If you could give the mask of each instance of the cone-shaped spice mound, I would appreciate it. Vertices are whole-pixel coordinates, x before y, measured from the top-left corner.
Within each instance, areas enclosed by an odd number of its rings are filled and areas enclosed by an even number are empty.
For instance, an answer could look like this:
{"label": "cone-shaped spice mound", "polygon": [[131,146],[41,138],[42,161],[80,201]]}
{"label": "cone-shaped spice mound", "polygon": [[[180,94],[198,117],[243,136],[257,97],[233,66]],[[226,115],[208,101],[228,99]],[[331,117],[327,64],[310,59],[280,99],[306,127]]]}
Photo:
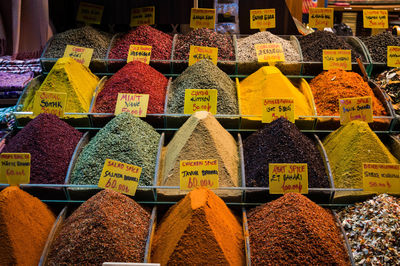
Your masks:
{"label": "cone-shaped spice mound", "polygon": [[221,199],[208,189],[204,188],[200,188],[190,192],[187,196],[176,204],[166,213],[157,230],[153,240],[152,253],[151,261],[163,265],[244,265],[244,243],[242,227],[232,213]]}
{"label": "cone-shaped spice mound", "polygon": [[0,193],[0,265],[38,265],[43,249],[55,220],[54,214],[49,210],[47,206],[38,199],[14,186],[5,188]]}
{"label": "cone-shaped spice mound", "polygon": [[335,222],[334,218],[330,212],[319,206],[300,194],[292,193],[288,193],[276,200],[253,209],[249,211],[247,217],[250,237],[251,261],[253,265],[350,265],[349,258],[344,245],[344,241],[340,235],[340,231]]}
{"label": "cone-shaped spice mound", "polygon": [[132,199],[122,194],[109,190],[103,190],[92,197],[84,203],[69,217],[65,220],[60,232],[53,242],[49,253],[48,262],[49,265],[100,265],[104,262],[143,262],[144,258],[145,246],[148,234],[150,214]]}
{"label": "cone-shaped spice mound", "polygon": [[329,187],[329,183],[325,169],[324,163],[321,155],[315,143],[306,136],[292,123],[283,118],[280,118],[265,126],[263,129],[259,130],[246,138],[243,145],[246,177],[246,185],[252,187],[267,187],[269,184],[268,172],[269,174],[269,163],[307,163],[308,169],[309,186],[319,188]]}

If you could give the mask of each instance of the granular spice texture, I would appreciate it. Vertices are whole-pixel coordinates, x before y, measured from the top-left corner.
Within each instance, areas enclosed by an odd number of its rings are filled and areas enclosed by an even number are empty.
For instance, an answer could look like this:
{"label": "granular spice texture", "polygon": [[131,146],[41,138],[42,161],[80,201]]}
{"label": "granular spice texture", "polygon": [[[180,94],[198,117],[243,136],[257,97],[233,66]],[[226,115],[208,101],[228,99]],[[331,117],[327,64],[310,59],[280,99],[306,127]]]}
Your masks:
{"label": "granular spice texture", "polygon": [[201,28],[189,32],[189,33],[181,35],[177,35],[177,40],[175,45],[174,60],[188,60],[189,56],[190,46],[194,45],[195,46],[215,47],[218,48],[218,61],[234,61],[235,59],[233,43],[232,37],[228,34],[221,34],[207,28]]}
{"label": "granular spice texture", "polygon": [[390,32],[385,32],[375,35],[367,37],[360,37],[361,39],[367,47],[371,56],[373,61],[376,62],[386,63],[387,61],[387,46],[400,46],[400,37],[392,35]]}
{"label": "granular spice texture", "polygon": [[84,148],[78,158],[71,176],[71,184],[88,184],[97,185],[106,159],[110,159],[142,167],[139,185],[150,186],[154,176],[156,160],[160,135],[148,124],[139,118],[125,112],[120,114],[114,118],[103,128],[98,132]]}
{"label": "granular spice texture", "polygon": [[254,133],[245,139],[243,143],[245,169],[246,177],[246,186],[253,187],[269,187],[269,181],[268,174],[269,172],[269,163],[307,163],[308,169],[309,186],[316,188],[329,188],[329,183],[322,157],[315,143],[307,137],[292,123],[283,118],[280,118],[267,125],[263,128]]}
{"label": "granular spice texture", "polygon": [[332,69],[321,73],[310,82],[310,86],[313,94],[318,115],[327,116],[339,116],[339,99],[344,98],[360,97],[371,96],[372,100],[373,115],[378,116],[385,116],[387,114],[382,103],[374,94],[368,83],[364,81],[360,75],[354,72],[350,72],[340,69]]}
{"label": "granular spice texture", "polygon": [[288,193],[278,199],[250,210],[247,216],[250,239],[251,264],[256,265],[350,265],[349,258],[344,245],[344,241],[340,235],[340,231],[335,222],[333,215],[328,211],[317,205],[301,194],[292,193]]}
{"label": "granular spice texture", "polygon": [[132,61],[126,65],[105,82],[104,87],[97,96],[95,106],[95,112],[100,113],[114,113],[116,102],[118,97],[118,93],[149,94],[148,113],[154,113],[159,114],[164,112],[165,97],[168,80],[159,72],[147,64],[137,61]]}
{"label": "granular spice texture", "polygon": [[386,194],[382,194],[364,202],[358,203],[353,206],[347,207],[340,212],[338,214],[350,243],[352,249],[354,260],[357,265],[400,265],[400,218],[400,199]]}
{"label": "granular spice texture", "polygon": [[57,117],[57,116],[50,114],[41,114],[31,121],[19,132],[12,138],[8,142],[2,152],[17,153],[31,153],[31,166],[30,183],[37,184],[62,184],[64,183],[68,167],[74,150],[82,135],[83,134]]}
{"label": "granular spice texture", "polygon": [[52,227],[55,221],[55,215],[49,210],[47,206],[38,199],[21,190],[16,186],[10,186],[0,192],[0,265],[38,265],[42,252]]}
{"label": "granular spice texture", "polygon": [[113,45],[110,51],[109,58],[112,59],[127,59],[127,57],[130,45],[143,45],[152,46],[151,55],[151,60],[170,60],[171,56],[172,44],[172,38],[171,36],[156,29],[148,25],[141,25],[118,38]]}
{"label": "granular spice texture", "polygon": [[151,262],[158,263],[162,265],[244,265],[244,241],[242,228],[238,221],[222,200],[211,191],[205,188],[200,188],[192,191],[183,199],[169,209],[163,218],[157,229],[153,240]]}
{"label": "granular spice texture", "polygon": [[215,89],[218,91],[217,102],[217,114],[238,114],[238,104],[235,84],[229,77],[229,76],[222,71],[209,60],[202,60],[189,67],[177,78],[172,82],[169,95],[168,96],[168,105],[167,107],[168,113],[183,113],[184,109],[185,89]]}
{"label": "granular spice texture", "polygon": [[65,220],[60,232],[52,244],[50,250],[48,257],[48,265],[102,265],[103,262],[134,262],[138,263],[144,261],[145,244],[147,239],[150,219],[150,214],[132,199],[115,191],[109,190],[103,190],[92,197],[84,203],[69,217]]}

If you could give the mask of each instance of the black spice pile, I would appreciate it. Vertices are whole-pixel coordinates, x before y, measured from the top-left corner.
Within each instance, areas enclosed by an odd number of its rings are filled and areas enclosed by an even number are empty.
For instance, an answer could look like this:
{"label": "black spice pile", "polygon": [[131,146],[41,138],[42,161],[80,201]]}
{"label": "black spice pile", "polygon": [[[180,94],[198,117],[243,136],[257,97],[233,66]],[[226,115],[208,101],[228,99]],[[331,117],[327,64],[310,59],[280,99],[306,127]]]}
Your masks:
{"label": "black spice pile", "polygon": [[393,69],[385,71],[378,75],[375,81],[388,95],[390,98],[392,104],[396,113],[396,114],[400,115],[400,68],[393,68]]}
{"label": "black spice pile", "polygon": [[385,62],[386,64],[387,58],[387,46],[400,46],[400,38],[392,35],[390,32],[384,32],[373,36],[365,37],[360,37],[361,39],[367,47],[372,58],[374,62]]}
{"label": "black spice pile", "polygon": [[[339,49],[352,50],[352,61],[356,61],[356,57],[360,56],[360,54],[352,48],[352,46],[342,39],[341,39],[333,33],[325,31],[315,31],[315,32],[299,38],[299,40],[304,60],[309,61],[322,62],[322,54],[324,49]],[[362,61],[365,61],[362,54]]]}
{"label": "black spice pile", "polygon": [[269,174],[269,163],[308,163],[309,187],[320,188],[328,188],[329,184],[324,165],[323,160],[319,151],[315,144],[309,138],[302,134],[298,128],[293,123],[281,118],[267,125],[262,129],[257,131],[244,140],[244,154],[246,181],[246,186],[253,187],[268,187],[269,183],[268,172]]}
{"label": "black spice pile", "polygon": [[225,34],[221,34],[214,31],[206,28],[197,29],[183,35],[178,35],[178,36],[175,48],[174,59],[177,60],[188,60],[189,56],[190,46],[193,45],[197,46],[216,47],[218,48],[218,60],[230,61],[235,60],[233,43],[231,35]]}
{"label": "black spice pile", "polygon": [[103,262],[143,262],[146,242],[148,233],[150,214],[132,199],[117,192],[110,190],[103,190],[84,203],[69,217],[65,221],[60,232],[51,246],[48,258],[48,265],[102,265]]}

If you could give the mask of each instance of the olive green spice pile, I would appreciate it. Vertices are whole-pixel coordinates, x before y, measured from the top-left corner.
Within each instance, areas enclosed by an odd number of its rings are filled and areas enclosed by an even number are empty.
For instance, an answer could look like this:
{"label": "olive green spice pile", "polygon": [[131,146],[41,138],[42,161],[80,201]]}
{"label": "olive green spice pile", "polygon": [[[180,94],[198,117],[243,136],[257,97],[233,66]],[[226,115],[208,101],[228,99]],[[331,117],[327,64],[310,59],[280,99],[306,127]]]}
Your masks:
{"label": "olive green spice pile", "polygon": [[98,184],[105,160],[110,159],[142,167],[139,185],[151,185],[155,170],[155,166],[160,136],[150,125],[129,113],[122,113],[113,119],[103,128],[95,136],[82,151],[79,157],[72,173],[71,180],[71,184]]}
{"label": "olive green spice pile", "polygon": [[202,60],[187,68],[177,79],[173,81],[170,90],[167,109],[169,113],[184,113],[184,107],[185,89],[217,89],[218,93],[217,102],[217,113],[222,114],[238,114],[238,104],[235,84],[229,77],[229,76],[222,71],[209,60]]}

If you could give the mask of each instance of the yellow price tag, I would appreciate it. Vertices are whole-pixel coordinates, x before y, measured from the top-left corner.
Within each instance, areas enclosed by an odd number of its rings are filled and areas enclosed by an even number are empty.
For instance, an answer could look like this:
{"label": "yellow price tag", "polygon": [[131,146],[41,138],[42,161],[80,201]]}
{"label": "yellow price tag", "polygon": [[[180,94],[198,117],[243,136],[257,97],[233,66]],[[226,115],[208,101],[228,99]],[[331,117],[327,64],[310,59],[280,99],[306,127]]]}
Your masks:
{"label": "yellow price tag", "polygon": [[132,8],[131,11],[130,23],[130,27],[134,27],[142,25],[154,25],[155,23],[155,6],[148,6],[146,7],[136,8]]}
{"label": "yellow price tag", "polygon": [[33,115],[36,116],[42,113],[46,113],[53,114],[61,118],[62,117],[64,116],[64,112],[66,105],[67,98],[67,94],[65,93],[54,92],[46,91],[37,91],[35,95],[35,97],[33,109]]}
{"label": "yellow price tag", "polygon": [[190,23],[190,27],[195,29],[200,28],[205,28],[214,29],[215,27],[215,9],[196,8],[192,8],[191,10]]}
{"label": "yellow price tag", "polygon": [[270,194],[283,194],[293,192],[304,194],[308,194],[308,171],[307,164],[305,163],[281,164],[283,163],[269,163],[269,184]]}
{"label": "yellow price tag", "polygon": [[106,159],[103,168],[99,181],[98,186],[99,187],[107,189],[111,189],[118,192],[129,195],[134,196],[136,192],[142,169],[142,168],[137,166],[109,159]]}
{"label": "yellow price tag", "polygon": [[195,46],[190,46],[189,61],[189,66],[190,66],[201,60],[205,59],[209,59],[210,60],[216,65],[217,65],[218,57],[218,48],[211,47]]}
{"label": "yellow price tag", "polygon": [[293,123],[295,122],[294,109],[295,107],[293,98],[267,98],[263,99],[263,110],[262,123],[270,123],[279,118],[282,117]]}
{"label": "yellow price tag", "polygon": [[152,46],[140,45],[130,45],[128,53],[127,62],[128,63],[134,60],[142,62],[148,64],[150,63],[151,54]]}
{"label": "yellow price tag", "polygon": [[264,30],[268,28],[275,28],[276,26],[276,20],[275,9],[252,9],[254,10],[250,10],[250,29],[259,29],[263,31]]}
{"label": "yellow price tag", "polygon": [[364,121],[369,123],[373,121],[372,104],[372,100],[370,96],[365,97],[361,97],[347,98],[339,99],[340,124],[344,125],[354,120],[359,120]]}
{"label": "yellow price tag", "polygon": [[0,183],[7,183],[11,185],[28,184],[30,183],[30,177],[31,157],[30,153],[1,153],[0,158]]}
{"label": "yellow price tag", "polygon": [[377,28],[384,29],[388,28],[388,11],[386,10],[382,10],[364,9],[363,12],[363,27],[366,28]]}
{"label": "yellow price tag", "polygon": [[217,189],[219,186],[218,164],[218,160],[214,159],[209,159],[205,160],[180,160],[180,190],[191,190],[197,187],[206,187],[210,189]]}
{"label": "yellow price tag", "polygon": [[80,2],[79,6],[76,20],[88,24],[101,24],[102,17],[104,8],[104,6],[97,5],[85,2]]}
{"label": "yellow price tag", "polygon": [[334,12],[333,8],[310,8],[309,11],[309,27],[314,28],[321,29],[328,28],[332,28],[333,26],[333,22]]}
{"label": "yellow price tag", "polygon": [[140,117],[146,117],[147,113],[149,98],[149,94],[134,94],[122,93],[118,93],[118,96],[116,105],[114,115],[117,115],[121,113],[126,112],[130,113],[135,116]]}
{"label": "yellow price tag", "polygon": [[218,91],[215,89],[186,89],[185,91],[184,114],[192,114],[198,111],[207,111],[215,115],[217,112],[217,101]]}
{"label": "yellow price tag", "polygon": [[266,44],[254,44],[255,48],[256,54],[258,58],[258,62],[279,62],[277,61],[284,62],[285,60],[284,51],[281,44],[279,43],[268,43]]}
{"label": "yellow price tag", "polygon": [[369,163],[363,163],[363,190],[366,191],[380,193],[400,193],[400,165],[398,164]]}
{"label": "yellow price tag", "polygon": [[74,59],[87,67],[89,67],[93,53],[94,49],[90,48],[81,47],[69,45],[67,45],[66,49],[65,49],[63,57],[70,57]]}
{"label": "yellow price tag", "polygon": [[351,50],[323,50],[323,70],[338,69],[350,70],[352,69],[351,60]]}
{"label": "yellow price tag", "polygon": [[387,46],[387,66],[390,67],[400,67],[400,46]]}

